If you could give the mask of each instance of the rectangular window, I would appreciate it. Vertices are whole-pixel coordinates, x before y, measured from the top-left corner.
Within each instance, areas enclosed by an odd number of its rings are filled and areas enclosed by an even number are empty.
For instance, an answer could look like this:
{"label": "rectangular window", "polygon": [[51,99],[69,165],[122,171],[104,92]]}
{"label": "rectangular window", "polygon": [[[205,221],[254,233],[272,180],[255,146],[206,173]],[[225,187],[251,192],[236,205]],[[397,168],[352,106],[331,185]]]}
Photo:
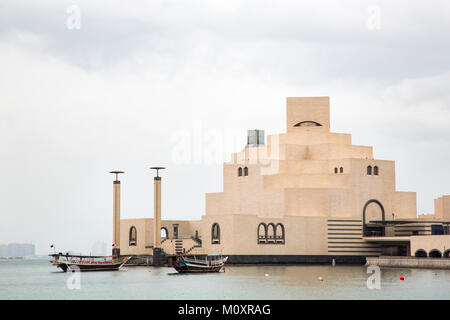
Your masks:
{"label": "rectangular window", "polygon": [[173,230],[174,238],[177,239],[178,239],[178,230],[179,224],[173,224]]}

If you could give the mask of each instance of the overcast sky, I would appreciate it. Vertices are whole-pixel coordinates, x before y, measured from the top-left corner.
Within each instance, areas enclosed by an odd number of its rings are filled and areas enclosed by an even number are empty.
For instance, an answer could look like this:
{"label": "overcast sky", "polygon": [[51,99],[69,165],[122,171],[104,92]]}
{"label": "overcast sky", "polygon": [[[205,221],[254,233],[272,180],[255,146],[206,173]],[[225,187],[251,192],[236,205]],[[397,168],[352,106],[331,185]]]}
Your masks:
{"label": "overcast sky", "polygon": [[163,174],[163,219],[200,219],[204,212],[204,193],[222,191],[222,161],[245,146],[247,129],[264,129],[267,134],[285,132],[285,98],[289,96],[331,96],[332,131],[353,134],[353,144],[373,145],[375,159],[396,160],[397,191],[417,191],[418,213],[434,213],[433,198],[450,193],[450,1],[267,1],[263,0],[241,1],[127,1],[1,0],[0,8],[0,242],[34,242],[39,253],[47,253],[51,244],[62,250],[88,252],[95,241],[103,241],[110,246],[112,235],[112,176],[106,172],[115,169],[125,170],[122,180],[122,218],[153,217],[153,191],[151,165],[163,165],[169,167]]}

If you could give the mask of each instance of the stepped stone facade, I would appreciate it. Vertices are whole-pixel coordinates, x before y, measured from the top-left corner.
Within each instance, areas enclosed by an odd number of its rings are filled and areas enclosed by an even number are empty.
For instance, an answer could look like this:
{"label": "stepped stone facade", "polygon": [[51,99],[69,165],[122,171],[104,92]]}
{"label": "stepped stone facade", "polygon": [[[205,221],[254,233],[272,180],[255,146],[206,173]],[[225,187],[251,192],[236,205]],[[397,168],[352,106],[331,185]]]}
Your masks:
{"label": "stepped stone facade", "polygon": [[[431,250],[437,250],[444,256],[449,254],[450,242],[449,228],[450,220],[450,196],[444,196],[435,200],[435,215],[417,216],[416,193],[397,191],[395,183],[395,162],[373,158],[373,147],[353,145],[351,134],[330,132],[330,110],[329,97],[313,97],[309,98],[287,98],[286,133],[268,136],[265,144],[263,130],[249,131],[247,146],[240,152],[232,154],[231,161],[223,164],[223,192],[206,193],[206,211],[199,221],[176,220],[161,220],[162,235],[161,248],[167,255],[188,254],[198,255],[219,253],[229,256],[229,262],[242,264],[289,263],[295,264],[312,263],[331,263],[333,259],[338,263],[365,263],[365,256],[394,255],[414,255],[423,248],[428,256]],[[153,255],[154,221],[150,219],[122,219],[120,223],[120,246],[122,255],[149,256]]]}

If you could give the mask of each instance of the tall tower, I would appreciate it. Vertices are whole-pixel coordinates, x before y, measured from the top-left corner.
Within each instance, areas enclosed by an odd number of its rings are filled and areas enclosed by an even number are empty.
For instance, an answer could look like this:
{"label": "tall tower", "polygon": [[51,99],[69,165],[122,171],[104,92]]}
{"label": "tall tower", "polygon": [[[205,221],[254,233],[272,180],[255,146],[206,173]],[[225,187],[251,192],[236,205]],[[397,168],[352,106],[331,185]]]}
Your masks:
{"label": "tall tower", "polygon": [[115,179],[113,182],[113,245],[112,254],[120,257],[120,182],[118,179],[118,175],[124,173],[124,171],[110,171],[110,173],[115,174]]}
{"label": "tall tower", "polygon": [[159,175],[159,170],[165,169],[165,167],[151,167],[150,169],[155,169],[157,174],[154,178],[154,231],[153,254],[153,265],[163,265],[164,263],[165,257],[161,249],[161,178]]}

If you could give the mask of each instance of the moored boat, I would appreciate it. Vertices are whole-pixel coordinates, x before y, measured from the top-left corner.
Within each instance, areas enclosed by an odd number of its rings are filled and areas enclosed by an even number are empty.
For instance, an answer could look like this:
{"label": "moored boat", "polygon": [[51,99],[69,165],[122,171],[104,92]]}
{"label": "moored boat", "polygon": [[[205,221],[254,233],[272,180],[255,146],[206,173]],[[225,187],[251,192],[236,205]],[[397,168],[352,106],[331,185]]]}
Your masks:
{"label": "moored boat", "polygon": [[49,262],[53,265],[61,269],[65,272],[70,271],[116,271],[120,269],[132,256],[119,257],[115,256],[92,256],[74,255],[58,253],[48,255],[54,258]]}
{"label": "moored boat", "polygon": [[180,273],[197,273],[216,272],[220,272],[223,268],[228,258],[229,257],[223,257],[220,255],[212,254],[207,256],[203,259],[198,259],[195,257],[189,258],[184,256],[178,257],[177,261],[173,266],[176,271]]}

